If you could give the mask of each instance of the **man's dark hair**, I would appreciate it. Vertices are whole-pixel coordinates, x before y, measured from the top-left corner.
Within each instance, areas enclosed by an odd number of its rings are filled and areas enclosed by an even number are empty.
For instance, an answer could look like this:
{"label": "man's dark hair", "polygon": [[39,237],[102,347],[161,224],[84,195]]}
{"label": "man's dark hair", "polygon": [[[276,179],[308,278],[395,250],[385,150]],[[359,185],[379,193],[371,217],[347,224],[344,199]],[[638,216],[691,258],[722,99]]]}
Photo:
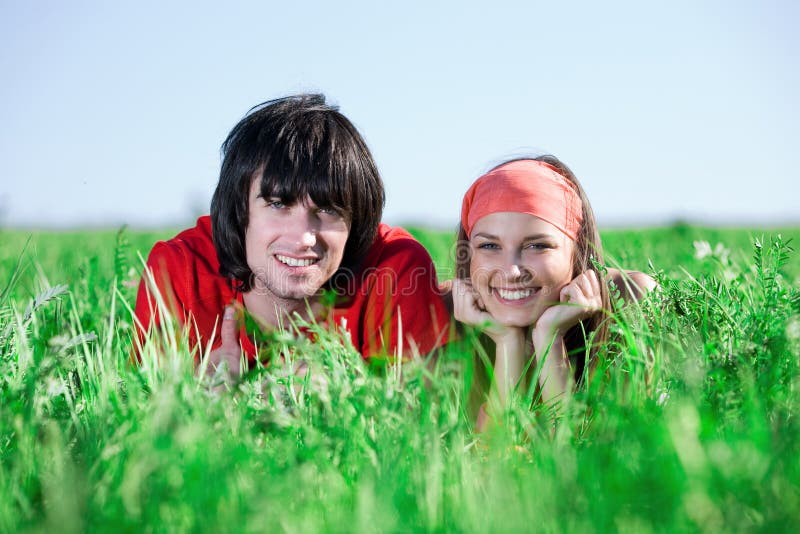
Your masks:
{"label": "man's dark hair", "polygon": [[384,204],[384,188],[375,163],[365,142],[351,122],[339,112],[337,107],[326,104],[324,95],[302,94],[264,102],[256,106],[232,129],[221,148],[223,157],[219,181],[211,202],[212,235],[220,264],[220,274],[233,279],[235,288],[244,292],[251,290],[252,273],[246,261],[245,234],[248,224],[249,192],[254,179],[261,179],[261,193],[264,198],[275,197],[288,205],[308,197],[320,208],[334,208],[348,217],[351,225],[340,269],[355,269],[374,240],[381,217]]}

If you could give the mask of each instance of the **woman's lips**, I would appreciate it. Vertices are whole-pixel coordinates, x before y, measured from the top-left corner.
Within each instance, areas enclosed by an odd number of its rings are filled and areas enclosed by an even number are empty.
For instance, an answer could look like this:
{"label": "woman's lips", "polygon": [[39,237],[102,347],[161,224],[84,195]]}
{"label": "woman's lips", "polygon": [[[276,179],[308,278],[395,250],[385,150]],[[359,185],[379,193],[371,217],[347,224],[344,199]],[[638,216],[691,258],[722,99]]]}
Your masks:
{"label": "woman's lips", "polygon": [[538,292],[538,288],[496,288],[492,288],[492,293],[496,299],[505,304],[512,305],[523,305],[528,303]]}

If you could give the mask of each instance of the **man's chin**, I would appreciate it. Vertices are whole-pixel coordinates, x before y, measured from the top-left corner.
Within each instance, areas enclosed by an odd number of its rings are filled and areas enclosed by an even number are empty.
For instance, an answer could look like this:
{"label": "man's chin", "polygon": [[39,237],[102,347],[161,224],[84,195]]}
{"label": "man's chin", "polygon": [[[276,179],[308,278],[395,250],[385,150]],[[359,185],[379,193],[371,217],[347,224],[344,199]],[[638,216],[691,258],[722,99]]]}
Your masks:
{"label": "man's chin", "polygon": [[272,280],[257,279],[253,289],[254,293],[264,296],[271,296],[283,300],[312,300],[319,297],[322,293],[321,288],[323,284],[318,282],[317,277],[293,277],[295,278]]}
{"label": "man's chin", "polygon": [[302,292],[295,293],[288,293],[279,297],[284,300],[299,301],[307,301],[311,302],[317,300],[321,295],[321,293],[310,294]]}
{"label": "man's chin", "polygon": [[305,287],[284,288],[286,289],[275,295],[284,300],[293,300],[302,301],[306,300],[311,301],[318,299],[322,294],[321,287],[311,287],[303,286]]}

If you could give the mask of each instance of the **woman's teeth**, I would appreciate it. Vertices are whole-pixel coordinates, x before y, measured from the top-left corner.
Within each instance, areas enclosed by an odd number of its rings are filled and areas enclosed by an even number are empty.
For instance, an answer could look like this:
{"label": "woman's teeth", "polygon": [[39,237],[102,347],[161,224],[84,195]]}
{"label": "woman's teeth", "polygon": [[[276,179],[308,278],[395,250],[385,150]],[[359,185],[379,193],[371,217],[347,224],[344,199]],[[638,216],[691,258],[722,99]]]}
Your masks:
{"label": "woman's teeth", "polygon": [[276,258],[282,263],[289,266],[296,267],[304,267],[309,266],[317,262],[317,259],[303,259],[293,258],[286,256],[280,255],[276,255]]}
{"label": "woman's teeth", "polygon": [[520,300],[526,298],[530,296],[533,291],[529,289],[523,290],[508,290],[496,288],[497,293],[502,299],[507,300]]}

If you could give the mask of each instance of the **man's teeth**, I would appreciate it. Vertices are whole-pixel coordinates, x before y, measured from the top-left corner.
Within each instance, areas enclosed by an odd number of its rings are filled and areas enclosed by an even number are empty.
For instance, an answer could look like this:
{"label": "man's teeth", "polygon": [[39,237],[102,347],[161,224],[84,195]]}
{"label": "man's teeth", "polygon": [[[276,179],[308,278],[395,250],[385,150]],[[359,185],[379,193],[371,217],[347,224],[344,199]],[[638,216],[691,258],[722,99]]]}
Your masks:
{"label": "man's teeth", "polygon": [[316,263],[317,259],[303,259],[293,258],[286,256],[280,255],[276,255],[276,257],[280,262],[293,267],[304,267],[309,266]]}
{"label": "man's teeth", "polygon": [[507,300],[518,300],[526,298],[530,296],[533,291],[529,289],[523,290],[508,290],[496,288],[498,294],[502,299]]}

